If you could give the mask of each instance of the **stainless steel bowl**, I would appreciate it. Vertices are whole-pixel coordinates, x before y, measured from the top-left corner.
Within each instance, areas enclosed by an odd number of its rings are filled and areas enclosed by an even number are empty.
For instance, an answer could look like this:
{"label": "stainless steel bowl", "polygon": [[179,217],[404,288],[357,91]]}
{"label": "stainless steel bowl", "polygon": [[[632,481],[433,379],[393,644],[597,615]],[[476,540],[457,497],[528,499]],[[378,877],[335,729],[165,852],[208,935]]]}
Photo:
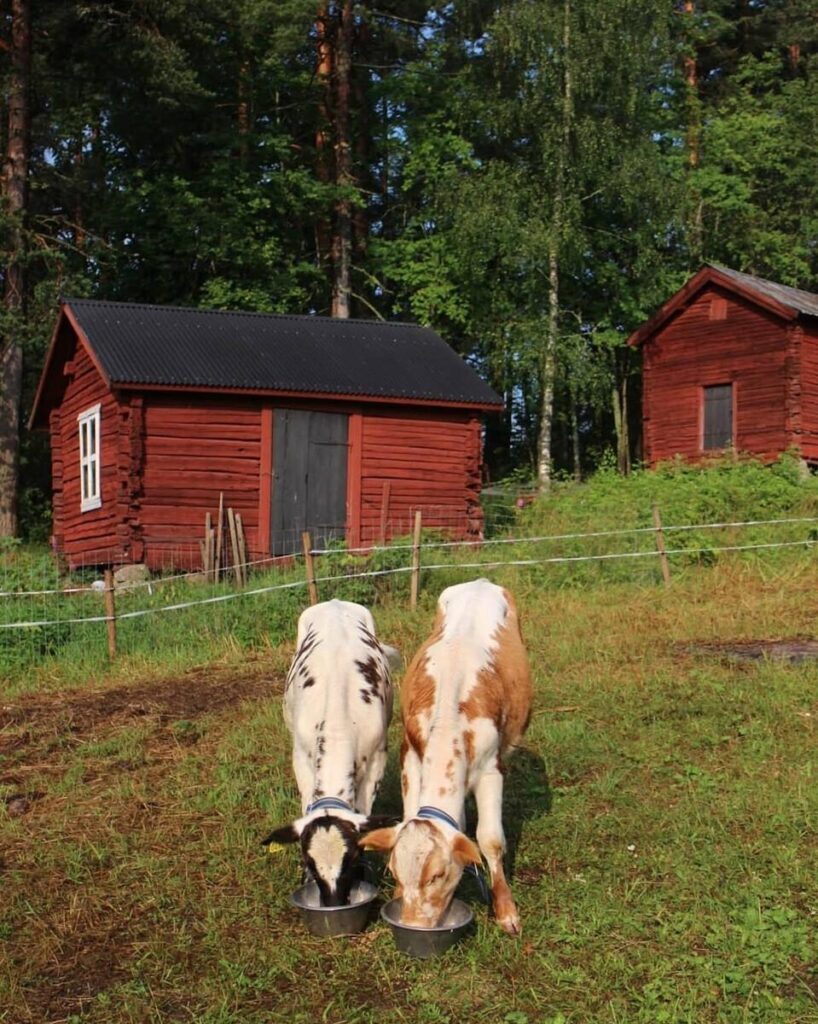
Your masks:
{"label": "stainless steel bowl", "polygon": [[400,923],[401,899],[392,899],[381,908],[381,917],[390,926],[398,951],[417,958],[429,958],[439,955],[462,938],[473,921],[473,913],[470,907],[460,900],[454,898],[440,926],[429,928],[404,925]]}
{"label": "stainless steel bowl", "polygon": [[322,937],[331,937],[355,934],[363,931],[371,915],[378,892],[375,886],[365,881],[359,881],[353,886],[349,905],[340,907],[321,907],[318,886],[313,882],[307,883],[291,894],[290,901],[299,911],[303,923],[311,934]]}

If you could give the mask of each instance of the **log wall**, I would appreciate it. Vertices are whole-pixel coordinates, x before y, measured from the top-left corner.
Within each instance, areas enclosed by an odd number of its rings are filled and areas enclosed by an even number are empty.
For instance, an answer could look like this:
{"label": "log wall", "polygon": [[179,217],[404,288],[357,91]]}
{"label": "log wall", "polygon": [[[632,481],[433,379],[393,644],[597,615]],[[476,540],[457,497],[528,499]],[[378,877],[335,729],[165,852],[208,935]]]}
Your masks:
{"label": "log wall", "polygon": [[143,454],[140,497],[137,523],[146,561],[152,567],[199,565],[198,543],[204,536],[205,514],[210,510],[215,525],[221,491],[225,506],[242,515],[250,558],[262,548],[258,536],[261,436],[261,403],[253,399],[145,394],[142,416]]}
{"label": "log wall", "polygon": [[818,462],[818,326],[814,321],[804,322],[803,328],[798,327],[798,354],[800,369],[800,435],[798,439],[803,457],[813,463]]}
{"label": "log wall", "polygon": [[[108,389],[84,347],[77,345],[65,367],[67,381],[60,406],[50,414],[49,422],[51,433],[53,492],[53,539],[56,550],[65,555],[72,567],[103,564],[129,559],[128,553],[122,549],[122,538],[117,529],[118,462],[120,417],[118,402]],[[101,507],[81,512],[79,432],[77,418],[80,413],[100,403],[100,467]]]}
{"label": "log wall", "polygon": [[799,339],[787,324],[743,299],[710,285],[684,310],[643,343],[643,433],[645,460],[651,465],[678,455],[694,460],[715,453],[703,451],[702,390],[705,386],[732,383],[734,390],[734,433],[736,449],[767,459],[774,459],[792,443],[801,424],[801,403],[797,377]]}
{"label": "log wall", "polygon": [[384,518],[387,524],[387,536],[410,531],[414,510],[422,510],[424,527],[445,529],[454,537],[476,537],[482,532],[482,510],[480,505],[481,439],[480,419],[474,414],[444,410],[416,412],[390,411],[377,412],[370,409],[362,415],[361,446],[360,542],[365,543],[379,539]]}
{"label": "log wall", "polygon": [[[206,512],[211,512],[215,526],[220,492],[226,505],[242,515],[250,559],[268,554],[270,517],[274,403],[262,398],[144,393],[110,394],[87,355],[74,361],[74,374],[61,406],[52,412],[55,542],[73,565],[144,561],[154,570],[199,568]],[[358,405],[330,401],[286,404],[303,408],[320,407],[350,415],[348,470],[348,541],[353,547],[410,532],[415,510],[421,509],[425,528],[438,528],[454,538],[480,537],[483,524],[480,502],[481,464],[481,419],[474,412],[443,409],[421,410]],[[76,415],[98,401],[102,403],[102,507],[92,512],[79,512],[79,459]]]}

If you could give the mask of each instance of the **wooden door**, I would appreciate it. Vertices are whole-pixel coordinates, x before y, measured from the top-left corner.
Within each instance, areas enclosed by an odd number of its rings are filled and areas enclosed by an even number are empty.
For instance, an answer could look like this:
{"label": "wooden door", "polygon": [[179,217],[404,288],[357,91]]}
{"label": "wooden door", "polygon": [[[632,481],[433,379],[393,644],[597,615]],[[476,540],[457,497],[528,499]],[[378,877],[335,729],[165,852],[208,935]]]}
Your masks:
{"label": "wooden door", "polygon": [[285,409],[276,409],[273,433],[273,475],[271,529],[271,549],[274,556],[301,551],[301,532],[310,529],[314,546],[322,547],[331,539],[345,539],[348,449],[348,416],[344,414]]}

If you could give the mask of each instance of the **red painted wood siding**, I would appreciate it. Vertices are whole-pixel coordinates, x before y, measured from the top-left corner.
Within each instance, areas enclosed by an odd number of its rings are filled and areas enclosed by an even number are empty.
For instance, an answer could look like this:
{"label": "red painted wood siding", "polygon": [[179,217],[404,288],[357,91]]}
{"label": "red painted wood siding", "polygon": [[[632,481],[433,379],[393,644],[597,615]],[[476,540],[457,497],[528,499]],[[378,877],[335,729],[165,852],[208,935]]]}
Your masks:
{"label": "red painted wood siding", "polygon": [[205,515],[210,510],[215,526],[220,492],[224,493],[224,506],[241,514],[247,540],[248,557],[253,557],[262,547],[258,539],[259,496],[261,461],[261,403],[247,400],[198,396],[149,395],[144,397],[144,453],[139,522],[146,560],[151,567],[200,565],[198,541],[204,537]]}
{"label": "red painted wood siding", "polygon": [[[84,348],[77,344],[72,361],[72,368],[58,412],[50,417],[54,492],[53,511],[53,534],[57,550],[64,554],[72,567],[124,560],[116,528],[117,504],[117,481],[120,420],[118,403],[103,381]],[[79,433],[77,415],[100,403],[100,466],[101,506],[97,509],[81,512]]]}
{"label": "red painted wood siding", "polygon": [[[268,554],[273,411],[268,400],[164,394],[124,395],[118,404],[87,359],[76,361],[77,370],[60,409],[51,415],[57,443],[53,446],[55,537],[73,563],[144,561],[154,570],[196,568],[200,565],[199,541],[203,538],[206,512],[216,519],[220,491],[227,506],[242,514],[250,558]],[[387,537],[410,532],[415,510],[421,509],[425,527],[442,529],[454,537],[477,537],[483,529],[480,501],[481,421],[475,413],[439,410],[376,409],[326,401],[319,408],[350,414],[350,443],[348,469],[348,542],[354,544],[377,542],[381,535],[384,484],[388,484]],[[79,454],[75,415],[97,402],[102,402],[103,504],[96,512],[79,513]],[[319,407],[305,402],[300,408]]]}
{"label": "red painted wood siding", "polygon": [[803,457],[811,461],[818,461],[818,325],[813,321],[805,321],[802,327],[797,328],[797,339],[798,361],[800,368],[799,394],[800,400],[800,434],[796,439],[800,446]]}
{"label": "red painted wood siding", "polygon": [[389,483],[387,516],[390,535],[411,532],[414,510],[422,509],[424,527],[447,529],[456,537],[479,534],[483,526],[480,503],[481,435],[479,418],[473,414],[440,412],[430,413],[385,412],[377,413],[367,410],[362,417],[361,437],[360,542],[367,543],[377,540],[380,534],[385,483]]}
{"label": "red painted wood siding", "polygon": [[[643,419],[645,459],[651,465],[677,455],[693,459],[702,457],[702,387],[732,382],[734,390],[734,428],[736,448],[766,458],[774,458],[791,444],[800,418],[799,397],[791,383],[795,375],[795,341],[784,322],[737,297],[712,286],[705,289],[688,308],[643,343]],[[726,301],[726,317],[718,319],[711,318],[711,299]]]}

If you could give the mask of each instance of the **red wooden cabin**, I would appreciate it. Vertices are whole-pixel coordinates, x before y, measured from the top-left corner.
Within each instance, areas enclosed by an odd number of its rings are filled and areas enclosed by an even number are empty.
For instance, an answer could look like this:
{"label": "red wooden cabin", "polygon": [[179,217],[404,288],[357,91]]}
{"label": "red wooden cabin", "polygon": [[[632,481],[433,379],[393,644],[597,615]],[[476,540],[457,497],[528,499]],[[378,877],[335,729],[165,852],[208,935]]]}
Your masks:
{"label": "red wooden cabin", "polygon": [[787,449],[797,447],[807,462],[818,462],[818,296],[715,265],[706,265],[647,322],[630,336],[629,344],[641,347],[643,358],[643,446],[645,462],[652,466],[677,454],[694,460],[730,448],[772,461]]}
{"label": "red wooden cabin", "polygon": [[145,562],[153,568],[195,565],[206,512],[216,513],[220,497],[241,516],[253,558],[298,550],[302,529],[313,529],[316,542],[341,537],[352,547],[375,541],[383,531],[408,531],[413,510],[422,509],[425,526],[444,528],[456,536],[480,536],[481,414],[500,408],[501,400],[434,331],[408,324],[214,311],[68,299],[62,305],[28,425],[51,431],[54,547],[74,566]]}

